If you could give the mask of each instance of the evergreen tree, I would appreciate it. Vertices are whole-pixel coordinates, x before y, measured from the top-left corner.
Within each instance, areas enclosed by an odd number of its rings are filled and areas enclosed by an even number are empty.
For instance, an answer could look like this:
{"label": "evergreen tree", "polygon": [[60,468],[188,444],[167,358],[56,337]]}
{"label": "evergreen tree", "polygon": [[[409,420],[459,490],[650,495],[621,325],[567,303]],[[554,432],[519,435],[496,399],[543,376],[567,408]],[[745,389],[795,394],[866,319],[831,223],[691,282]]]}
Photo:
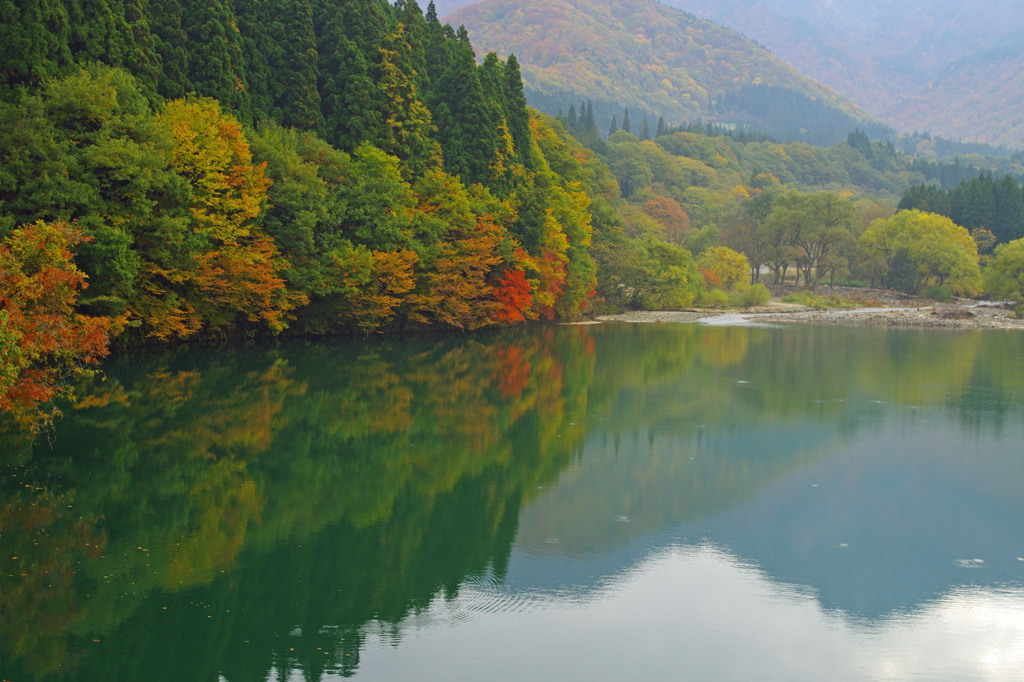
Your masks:
{"label": "evergreen tree", "polygon": [[624,112],[622,123],[622,130],[628,133],[632,133],[628,107]]}
{"label": "evergreen tree", "polygon": [[428,26],[422,10],[416,0],[398,0],[395,4],[395,20],[403,25],[405,38],[409,45],[411,66],[414,76],[416,89],[423,98],[430,90],[430,79],[427,67],[426,52],[428,41]]}
{"label": "evergreen tree", "polygon": [[439,106],[443,106],[445,110],[436,120],[444,153],[445,164],[448,171],[460,175],[465,183],[486,182],[489,176],[490,163],[495,154],[497,143],[491,110],[486,103],[476,66],[474,53],[463,26],[452,49],[452,62],[440,79],[434,94]]}
{"label": "evergreen tree", "polygon": [[238,4],[236,17],[246,72],[250,80],[249,97],[255,121],[262,123],[267,120],[281,121],[282,115],[280,111],[275,111],[273,94],[275,75],[274,65],[282,62],[280,54],[283,47],[278,39],[284,34],[281,0],[251,0]]}
{"label": "evergreen tree", "polygon": [[137,77],[140,87],[151,97],[156,94],[156,87],[161,68],[160,59],[156,46],[156,41],[151,28],[149,8],[146,0],[123,0],[124,55],[122,65]]}
{"label": "evergreen tree", "polygon": [[441,78],[452,62],[449,47],[450,27],[442,26],[438,19],[434,2],[430,1],[425,18],[426,30],[425,54],[426,74],[429,81],[431,92],[435,89]]}
{"label": "evergreen tree", "polygon": [[994,205],[995,218],[991,226],[981,226],[988,228],[996,235],[1000,242],[1008,242],[1024,237],[1024,195],[1021,188],[1012,176],[1007,175],[995,185],[994,189],[995,207]]}
{"label": "evergreen tree", "polygon": [[323,134],[325,126],[318,87],[318,63],[319,57],[313,25],[313,15],[310,0],[274,0],[266,4],[270,12],[267,23],[274,28],[270,32],[271,46],[269,64],[271,74],[269,91],[275,119],[285,126],[314,131]]}
{"label": "evergreen tree", "polygon": [[574,104],[571,104],[568,112],[566,121],[568,130],[573,133],[577,132],[579,128],[579,122],[577,112]]}
{"label": "evergreen tree", "polygon": [[70,30],[68,15],[64,4],[58,0],[9,0],[1,4],[4,26],[0,33],[0,52],[3,56],[3,66],[0,70],[0,89],[7,89],[12,93],[14,85],[37,85],[42,81],[56,75],[62,66],[71,62],[71,54],[68,43]]}
{"label": "evergreen tree", "polygon": [[646,116],[642,119],[639,134],[639,140],[650,140],[651,137],[649,123]]}
{"label": "evergreen tree", "polygon": [[618,127],[617,120],[615,115],[613,115],[612,118],[609,129],[609,136],[613,134],[618,131]]}
{"label": "evergreen tree", "polygon": [[440,165],[441,151],[437,143],[433,138],[434,128],[429,110],[421,100],[417,91],[410,45],[405,39],[403,26],[400,22],[385,38],[380,50],[380,62],[375,65],[372,74],[380,94],[383,123],[381,137],[370,141],[386,152],[396,157],[403,163],[406,179]]}
{"label": "evergreen tree", "polygon": [[219,101],[223,107],[233,112],[239,120],[250,124],[253,120],[243,57],[236,18],[228,0],[187,0],[183,6],[182,26],[186,28],[189,55],[189,78],[196,94],[210,97]]}
{"label": "evergreen tree", "polygon": [[660,137],[669,134],[663,117],[660,115],[657,124],[655,136]]}
{"label": "evergreen tree", "polygon": [[507,106],[506,117],[517,155],[522,163],[528,168],[532,168],[534,164],[531,149],[532,144],[527,103],[524,93],[520,66],[514,54],[510,54],[505,64],[504,76],[505,98]]}
{"label": "evergreen tree", "polygon": [[373,0],[343,0],[332,7],[330,18],[325,22],[324,31],[319,37],[319,66],[321,103],[329,142],[346,151],[354,150],[362,141],[376,139],[381,135],[383,122],[380,112],[380,94],[371,74],[374,60],[380,60],[380,48],[384,39],[385,18],[378,4]]}
{"label": "evergreen tree", "polygon": [[151,0],[150,12],[155,48],[160,60],[161,67],[157,82],[157,93],[168,99],[183,98],[188,93],[194,91],[189,74],[191,57],[187,34],[184,27],[184,11],[181,0]]}

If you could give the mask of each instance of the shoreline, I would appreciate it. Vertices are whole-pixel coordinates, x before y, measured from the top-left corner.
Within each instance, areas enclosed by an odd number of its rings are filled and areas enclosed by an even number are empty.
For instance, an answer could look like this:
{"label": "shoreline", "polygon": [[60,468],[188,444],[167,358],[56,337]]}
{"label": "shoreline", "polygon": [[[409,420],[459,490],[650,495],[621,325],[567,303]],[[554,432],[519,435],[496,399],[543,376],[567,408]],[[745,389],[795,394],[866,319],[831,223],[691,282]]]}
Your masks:
{"label": "shoreline", "polygon": [[816,310],[806,306],[782,303],[776,301],[764,306],[750,309],[657,311],[634,311],[620,314],[595,317],[598,322],[652,323],[699,323],[711,326],[745,326],[784,323],[797,323],[842,326],[869,326],[959,329],[1024,329],[1024,320],[1014,318],[1011,311],[1004,307],[975,301],[961,301],[954,304],[926,304],[898,307]]}

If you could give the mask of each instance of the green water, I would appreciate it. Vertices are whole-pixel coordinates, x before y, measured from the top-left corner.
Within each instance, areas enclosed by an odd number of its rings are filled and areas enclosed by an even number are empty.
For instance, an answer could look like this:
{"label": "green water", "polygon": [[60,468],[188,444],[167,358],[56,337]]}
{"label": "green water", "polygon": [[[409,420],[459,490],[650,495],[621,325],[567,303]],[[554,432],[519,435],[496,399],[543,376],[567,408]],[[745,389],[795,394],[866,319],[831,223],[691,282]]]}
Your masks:
{"label": "green water", "polygon": [[1011,680],[1024,668],[1024,337],[1015,333],[788,327],[713,327],[659,324],[537,328],[468,336],[285,344],[125,357],[106,365],[104,378],[78,388],[79,403],[44,437],[5,434],[0,455],[0,680],[276,681],[357,679],[464,680],[776,679]]}

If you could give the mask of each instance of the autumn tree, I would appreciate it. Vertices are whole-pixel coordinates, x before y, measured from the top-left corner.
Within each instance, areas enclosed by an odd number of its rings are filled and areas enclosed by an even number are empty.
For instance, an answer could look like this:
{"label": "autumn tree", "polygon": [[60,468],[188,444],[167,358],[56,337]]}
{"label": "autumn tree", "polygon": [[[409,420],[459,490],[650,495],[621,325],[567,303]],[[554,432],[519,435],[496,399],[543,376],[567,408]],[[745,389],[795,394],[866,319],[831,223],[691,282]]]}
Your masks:
{"label": "autumn tree", "polygon": [[1019,317],[1024,317],[1024,239],[1020,239],[998,246],[986,267],[984,273],[984,288],[986,293],[993,298],[1013,301],[1016,305],[1015,314]]}
{"label": "autumn tree", "polygon": [[202,329],[222,329],[238,322],[259,323],[276,332],[286,328],[290,310],[305,301],[304,295],[288,291],[281,273],[288,265],[273,242],[254,221],[259,216],[269,183],[264,174],[264,165],[253,165],[250,148],[238,120],[223,112],[215,101],[207,99],[190,99],[168,102],[156,121],[174,140],[170,166],[188,185],[187,201],[180,207],[180,211],[152,224],[147,231],[137,236],[143,259],[137,298],[133,308],[146,326],[147,334],[158,338],[187,337]]}
{"label": "autumn tree", "polygon": [[697,268],[704,278],[707,286],[718,288],[726,292],[745,289],[750,286],[749,277],[750,264],[745,255],[723,246],[716,246],[705,250],[697,261]]}
{"label": "autumn tree", "polygon": [[664,227],[666,238],[672,242],[679,243],[685,234],[692,229],[690,218],[680,204],[673,198],[657,195],[643,203],[643,209],[645,213],[656,220]]}
{"label": "autumn tree", "polygon": [[774,260],[777,277],[779,266],[786,262],[795,262],[798,269],[798,278],[802,274],[805,286],[812,287],[817,284],[822,274],[837,267],[839,252],[854,241],[852,231],[856,223],[856,213],[851,202],[831,192],[823,192],[813,195],[790,192],[775,199],[764,226],[764,235]]}
{"label": "autumn tree", "polygon": [[399,158],[406,172],[406,178],[420,174],[426,169],[439,167],[441,162],[441,148],[434,138],[436,131],[429,110],[421,99],[417,88],[410,44],[406,39],[403,26],[399,24],[395,29],[385,35],[379,49],[379,57],[372,71],[379,93],[383,123],[382,134],[375,144],[385,152]]}
{"label": "autumn tree", "polygon": [[490,281],[492,271],[503,262],[497,254],[497,245],[505,236],[503,229],[485,218],[480,220],[469,230],[457,228],[450,231],[442,244],[441,253],[425,276],[425,292],[419,296],[411,320],[427,324],[436,323],[460,329],[475,329],[492,323],[499,310],[499,304]]}
{"label": "autumn tree", "polygon": [[58,397],[70,395],[72,380],[90,370],[107,352],[108,337],[117,325],[110,318],[82,315],[74,310],[77,297],[86,286],[85,275],[74,265],[72,250],[84,237],[75,225],[40,222],[17,229],[0,243],[0,411],[15,415],[23,424],[39,426],[60,412],[51,402]]}
{"label": "autumn tree", "polygon": [[875,220],[860,238],[860,244],[879,265],[888,281],[898,284],[900,289],[914,294],[927,286],[949,286],[954,293],[971,295],[980,291],[981,278],[978,262],[977,246],[967,230],[943,216],[912,210],[901,211],[891,218]]}

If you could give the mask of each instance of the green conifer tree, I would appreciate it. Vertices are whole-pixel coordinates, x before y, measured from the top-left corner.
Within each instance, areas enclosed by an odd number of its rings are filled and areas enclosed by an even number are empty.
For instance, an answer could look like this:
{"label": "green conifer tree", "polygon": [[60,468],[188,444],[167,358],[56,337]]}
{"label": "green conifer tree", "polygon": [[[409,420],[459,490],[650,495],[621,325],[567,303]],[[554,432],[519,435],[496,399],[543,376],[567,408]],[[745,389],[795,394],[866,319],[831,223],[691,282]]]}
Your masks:
{"label": "green conifer tree", "polygon": [[395,4],[395,21],[403,25],[405,38],[409,45],[411,66],[414,74],[416,90],[423,98],[430,90],[430,81],[426,61],[426,52],[428,41],[428,26],[422,10],[416,0],[398,0]]}
{"label": "green conifer tree", "polygon": [[189,74],[191,57],[189,49],[188,36],[184,27],[184,10],[181,0],[151,0],[150,16],[156,51],[159,57],[161,67],[157,82],[157,93],[168,99],[178,99],[194,91]]}
{"label": "green conifer tree", "polygon": [[648,120],[645,115],[643,119],[642,119],[638,136],[640,140],[650,140],[651,136],[650,133],[650,129]]}
{"label": "green conifer tree", "polygon": [[239,5],[239,22],[245,46],[247,72],[250,80],[254,115],[257,120],[270,119],[287,126],[324,134],[324,124],[318,87],[318,54],[313,25],[313,14],[310,0],[255,0]]}
{"label": "green conifer tree", "polygon": [[578,130],[579,122],[577,111],[574,104],[571,104],[568,113],[566,122],[568,131],[574,133]]}
{"label": "green conifer tree", "polygon": [[492,111],[485,100],[475,62],[475,56],[463,26],[452,48],[452,62],[439,81],[435,93],[436,102],[445,106],[450,117],[437,116],[438,131],[443,150],[446,169],[450,172],[460,175],[465,183],[486,182],[489,177],[490,164],[496,150],[496,132],[493,127]]}
{"label": "green conifer tree", "polygon": [[383,120],[380,114],[380,93],[370,73],[375,61],[379,59],[386,26],[385,16],[376,0],[343,0],[335,5],[319,39],[319,65],[321,102],[328,141],[346,151],[353,150],[362,142],[379,138],[382,133]]}
{"label": "green conifer tree", "polygon": [[425,48],[425,62],[430,94],[427,98],[429,103],[433,104],[433,93],[445,72],[449,67],[451,63],[450,43],[452,38],[450,26],[443,26],[438,19],[434,2],[430,1],[425,18],[426,29]]}
{"label": "green conifer tree", "polygon": [[241,45],[240,33],[235,15],[229,0],[187,0],[183,5],[182,25],[186,30],[189,59],[189,79],[196,94],[210,97],[217,100],[243,122],[252,123],[253,117]]}
{"label": "green conifer tree", "polygon": [[55,76],[63,66],[71,62],[71,52],[69,46],[70,27],[66,8],[60,0],[6,0],[0,4],[3,26],[0,32],[0,52],[3,56],[3,66],[0,70],[0,97],[7,91],[12,97],[16,86],[23,85],[35,86],[44,80]]}
{"label": "green conifer tree", "polygon": [[531,150],[532,144],[527,103],[524,92],[520,66],[518,61],[514,54],[510,54],[505,64],[505,100],[507,105],[506,117],[517,155],[522,163],[528,168],[534,167],[534,161]]}

